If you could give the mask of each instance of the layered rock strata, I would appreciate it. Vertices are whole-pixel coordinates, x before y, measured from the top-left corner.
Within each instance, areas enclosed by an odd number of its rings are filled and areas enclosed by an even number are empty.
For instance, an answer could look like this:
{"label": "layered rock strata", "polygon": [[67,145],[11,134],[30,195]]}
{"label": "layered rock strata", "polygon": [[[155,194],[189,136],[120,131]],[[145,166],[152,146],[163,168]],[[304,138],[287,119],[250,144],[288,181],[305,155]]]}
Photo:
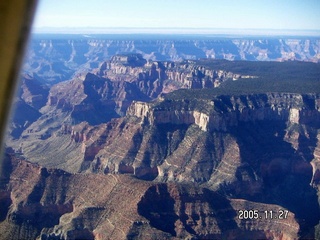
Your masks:
{"label": "layered rock strata", "polygon": [[279,206],[252,202],[239,199],[228,199],[207,189],[187,184],[167,184],[144,182],[127,175],[102,175],[70,174],[60,170],[47,169],[11,156],[7,156],[7,174],[6,185],[1,185],[0,196],[1,206],[0,239],[115,239],[139,239],[143,238],[156,239],[166,239],[199,238],[203,239],[222,238],[234,239],[245,238],[273,238],[292,239],[298,237],[299,227],[292,212],[288,211],[286,218],[278,221],[266,219],[262,217],[254,220],[239,219],[239,210],[246,209],[255,209],[260,211],[263,217],[263,211],[282,209],[287,210]]}
{"label": "layered rock strata", "polygon": [[[155,103],[134,102],[129,108],[125,118],[112,120],[111,122],[93,127],[85,123],[73,126],[66,121],[54,135],[46,137],[42,134],[39,140],[34,139],[34,133],[26,133],[24,137],[29,139],[30,143],[23,141],[21,151],[31,159],[40,157],[42,151],[50,146],[57,148],[62,152],[68,148],[75,149],[70,152],[79,154],[77,158],[73,156],[63,157],[58,161],[65,164],[69,162],[80,164],[85,170],[93,159],[99,170],[102,166],[107,172],[121,172],[123,167],[128,169],[123,172],[133,173],[142,168],[145,172],[148,167],[154,176],[163,175],[166,168],[170,169],[170,176],[176,175],[174,166],[169,165],[165,167],[170,161],[186,161],[186,150],[193,146],[201,152],[194,151],[193,154],[201,154],[193,159],[208,159],[204,162],[210,163],[209,169],[214,172],[216,168],[214,162],[219,163],[223,158],[223,152],[218,155],[220,144],[226,141],[226,145],[224,149],[228,149],[228,145],[233,146],[237,145],[237,130],[244,125],[262,126],[263,130],[268,122],[274,127],[275,134],[272,138],[291,143],[292,149],[299,150],[299,135],[294,135],[294,126],[307,126],[304,136],[319,128],[320,117],[319,110],[319,96],[315,95],[283,94],[262,94],[245,96],[217,97],[212,100],[204,101],[198,106],[202,105],[203,109],[193,108],[193,103],[182,101],[172,102],[168,105],[166,100]],[[39,163],[57,164],[57,161],[52,161],[49,153],[46,157],[41,157]],[[193,181],[208,181],[212,172],[202,180],[192,177]],[[304,98],[307,98],[314,103],[312,107],[306,105]],[[193,160],[190,164],[197,166],[197,160]],[[182,179],[192,176],[184,173]],[[203,148],[192,144],[199,144],[203,142]],[[79,171],[79,168],[72,170],[68,168],[69,171]],[[307,150],[300,147],[300,152]],[[237,147],[241,152],[241,145]],[[286,136],[281,132],[286,131]],[[191,167],[191,173],[195,170]],[[159,131],[162,127],[164,132]],[[179,170],[181,165],[177,164]],[[177,178],[168,177],[173,180]],[[233,151],[234,154],[240,151]]]}
{"label": "layered rock strata", "polygon": [[180,105],[180,110],[176,109],[165,103],[153,104],[155,103],[134,102],[127,111],[127,115],[133,115],[143,119],[151,124],[163,124],[167,123],[178,124],[187,124],[185,125],[196,124],[202,131],[225,131],[232,127],[236,127],[239,122],[274,121],[284,121],[290,124],[317,124],[320,120],[320,104],[319,95],[313,94],[308,95],[275,93],[270,93],[266,94],[262,94],[242,96],[218,97],[212,100],[199,100],[197,104],[206,105],[203,111],[196,109],[190,109],[189,101],[180,103],[170,102],[174,107],[175,104]]}
{"label": "layered rock strata", "polygon": [[[167,62],[147,61],[143,59],[141,55],[137,54],[136,55],[130,54],[132,55],[116,55],[108,61],[102,64],[98,73],[100,75],[110,79],[113,81],[119,81],[138,82],[137,84],[141,87],[142,81],[144,85],[143,88],[155,86],[153,87],[163,88],[162,92],[170,92],[170,91],[182,88],[192,89],[197,88],[204,88],[217,87],[224,81],[229,79],[236,80],[243,77],[246,78],[253,78],[256,76],[242,76],[239,74],[221,70],[214,70],[197,64],[197,62],[189,60],[180,63],[178,62]],[[147,94],[155,98],[155,94],[159,94],[156,89],[152,91],[154,92]],[[134,59],[127,60],[129,56]],[[122,59],[121,61],[117,59]]]}
{"label": "layered rock strata", "polygon": [[161,61],[180,61],[184,59],[196,60],[205,58],[214,59],[240,60],[259,61],[285,61],[292,60],[318,62],[320,58],[319,49],[319,39],[311,37],[273,37],[249,38],[214,38],[210,39],[198,36],[197,38],[178,36],[176,40],[172,37],[162,40],[156,35],[151,37],[142,35],[136,37],[132,36],[132,39],[113,39],[108,36],[92,36],[88,38],[76,35],[63,36],[51,36],[35,35],[31,41],[28,53],[24,67],[24,71],[30,73],[35,73],[48,82],[55,83],[70,79],[75,72],[87,71],[96,68],[101,62],[112,58],[115,54],[124,53],[140,53],[146,60]]}

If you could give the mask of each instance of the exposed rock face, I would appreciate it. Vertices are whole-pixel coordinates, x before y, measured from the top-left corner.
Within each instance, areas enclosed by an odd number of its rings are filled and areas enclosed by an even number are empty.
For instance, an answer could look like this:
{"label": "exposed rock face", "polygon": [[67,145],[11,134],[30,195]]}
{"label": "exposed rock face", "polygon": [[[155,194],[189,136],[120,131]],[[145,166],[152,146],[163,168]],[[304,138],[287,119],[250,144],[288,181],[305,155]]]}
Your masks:
{"label": "exposed rock face", "polygon": [[[85,172],[123,174],[132,174],[142,179],[166,182],[196,183],[231,196],[259,202],[272,202],[287,208],[295,214],[303,233],[310,231],[319,221],[320,216],[316,192],[310,185],[311,182],[317,188],[319,171],[317,161],[319,121],[320,122],[319,94],[285,94],[272,93],[237,96],[218,96],[211,100],[188,101],[184,100],[162,100],[152,103],[135,102],[129,107],[126,117],[115,119],[105,124],[94,126],[83,123],[73,126],[66,123],[53,135],[46,139],[36,140],[26,136],[29,141],[24,141],[21,150],[26,157],[45,166],[62,168],[71,172]],[[51,152],[46,149],[59,149],[59,152]]]}
{"label": "exposed rock face", "polygon": [[9,136],[14,139],[19,139],[23,131],[27,128],[41,116],[41,113],[29,105],[25,103],[22,99],[16,98],[14,102],[15,111],[18,113],[11,117],[11,121],[8,130],[8,136]]}
{"label": "exposed rock face", "polygon": [[[281,94],[262,94],[257,95],[221,97],[211,100],[203,100],[202,110],[193,107],[202,105],[183,101],[172,101],[168,104],[168,100],[152,103],[134,102],[127,112],[127,117],[94,127],[82,123],[74,127],[67,122],[61,126],[59,131],[46,139],[32,140],[33,133],[26,134],[24,138],[29,138],[30,143],[23,142],[22,150],[28,157],[40,155],[43,147],[53,144],[62,151],[68,147],[74,146],[75,149],[80,149],[88,157],[79,157],[77,161],[95,160],[99,162],[97,166],[105,166],[105,171],[118,172],[123,164],[132,169],[128,170],[131,174],[141,167],[153,169],[158,166],[159,177],[170,176],[170,180],[187,179],[198,182],[209,181],[211,173],[207,172],[208,176],[201,179],[195,178],[197,164],[189,169],[191,173],[175,173],[181,169],[187,170],[185,166],[179,164],[167,165],[171,161],[186,161],[185,158],[202,159],[206,156],[213,172],[217,166],[211,162],[220,162],[223,158],[223,153],[216,155],[214,148],[219,151],[220,145],[214,141],[224,142],[228,135],[231,137],[224,149],[230,146],[238,145],[237,140],[233,140],[237,135],[237,131],[245,125],[269,124],[279,126],[275,131],[273,138],[290,143],[294,150],[299,150],[299,140],[293,129],[295,125],[306,126],[305,134],[319,128],[320,117],[319,108],[319,95]],[[202,142],[204,147],[195,147],[206,152],[193,152],[188,158],[189,152],[183,152],[195,143],[194,147]],[[50,155],[46,155],[41,162],[49,164]],[[68,155],[63,162],[74,161]],[[309,152],[300,146],[301,152]],[[311,107],[307,105],[310,101],[314,103]],[[287,135],[280,135],[281,131],[285,131]],[[238,150],[232,153],[238,153],[238,157],[232,157],[240,159]],[[216,136],[223,140],[214,140]],[[151,148],[153,152],[145,153]],[[168,132],[160,133],[161,129]],[[199,170],[199,177],[203,171]],[[52,164],[58,164],[55,160]],[[213,139],[211,134],[216,135]],[[207,146],[212,144],[213,148]],[[191,155],[196,154],[197,158]],[[167,172],[166,167],[171,173]]]}
{"label": "exposed rock face", "polygon": [[[134,102],[128,110],[126,115],[133,115],[137,117],[142,118],[151,124],[163,124],[167,123],[178,124],[187,124],[185,125],[196,124],[201,129],[205,131],[225,131],[232,127],[236,127],[239,122],[272,121],[284,121],[293,124],[317,124],[320,120],[320,106],[319,95],[286,94],[271,93],[269,94],[252,95],[244,96],[218,97],[212,100],[203,100],[201,104],[207,107],[202,111],[192,108],[188,102],[177,103],[173,102],[169,104],[179,104],[180,109],[173,109],[168,103],[153,104],[155,103]],[[310,101],[312,104],[311,108],[309,105]]]}
{"label": "exposed rock face", "polygon": [[264,61],[279,61],[294,60],[319,62],[319,39],[315,38],[297,37],[252,38],[248,39],[244,38],[219,38],[219,39],[203,37],[190,38],[181,36],[177,36],[177,40],[171,37],[161,40],[158,35],[152,36],[143,36],[143,35],[125,39],[113,38],[109,36],[101,36],[98,38],[94,36],[88,38],[81,36],[68,37],[68,39],[62,36],[47,36],[35,35],[31,42],[26,63],[24,67],[25,71],[36,73],[48,82],[56,82],[68,80],[76,71],[80,71],[96,68],[103,61],[107,59],[111,59],[113,55],[121,53],[140,53],[145,59],[157,61],[180,61],[184,59],[192,59],[192,60],[204,58],[218,59],[237,60]]}
{"label": "exposed rock face", "polygon": [[[21,104],[29,104],[33,113],[24,115],[17,111],[15,117],[14,125],[11,134],[14,138],[19,138],[24,130],[24,135],[34,135],[38,138],[44,139],[49,137],[64,124],[73,125],[85,121],[92,125],[104,123],[115,117],[124,116],[127,109],[133,101],[149,101],[169,92],[183,88],[189,89],[214,88],[228,80],[247,81],[242,78],[254,78],[259,77],[246,74],[240,74],[225,70],[220,70],[210,67],[210,62],[185,61],[180,63],[168,62],[147,61],[139,54],[115,55],[110,61],[106,61],[92,73],[79,74],[71,80],[59,83],[51,87],[49,94],[41,92],[41,84],[36,81],[25,80],[21,92]],[[154,111],[154,120],[159,122],[177,122],[188,119],[188,124],[195,122],[202,130],[213,129],[220,130],[237,121],[233,111],[221,117],[218,112],[213,117],[202,111],[185,109],[181,111]],[[264,114],[270,114],[262,110],[256,112],[262,119]],[[251,113],[242,112],[242,117],[249,118]],[[292,109],[291,117],[294,122],[296,114]],[[47,103],[43,107],[43,100],[48,94]],[[208,105],[203,108],[212,107],[210,103],[203,103]],[[214,107],[219,106],[218,101]],[[231,101],[240,101],[236,99]]]}
{"label": "exposed rock face", "polygon": [[315,145],[311,147],[314,147],[313,157],[314,157],[311,163],[311,164],[313,168],[313,176],[311,182],[314,186],[319,186],[320,184],[320,133],[318,133],[316,137],[317,140]]}
{"label": "exposed rock face", "polygon": [[21,99],[25,101],[25,103],[38,110],[46,104],[48,94],[49,90],[48,87],[44,86],[41,82],[43,80],[39,80],[35,77],[37,76],[32,77],[27,75],[23,75],[20,84],[20,91],[18,95]]}
{"label": "exposed rock face", "polygon": [[41,116],[39,109],[45,105],[46,103],[49,90],[48,87],[44,86],[35,76],[22,75],[20,83],[19,90],[15,99],[14,104],[16,114],[12,116],[9,128],[9,135],[16,139],[20,137],[22,132],[27,128]]}
{"label": "exposed rock face", "polygon": [[[104,63],[92,73],[80,74],[73,79],[59,83],[51,87],[49,92],[44,90],[40,82],[25,78],[21,87],[19,104],[12,123],[11,137],[14,139],[20,138],[24,130],[24,136],[30,135],[34,138],[46,139],[53,135],[56,130],[60,128],[65,124],[72,125],[85,121],[92,125],[104,123],[111,119],[125,115],[127,109],[133,101],[149,101],[164,93],[170,92],[182,88],[211,88],[228,79],[238,79],[243,76],[226,71],[209,69],[191,61],[183,63],[163,62],[147,62],[138,54],[126,54],[124,55],[116,55],[111,60]],[[207,119],[205,115],[199,112],[190,118],[190,122],[195,117],[199,123],[203,124]],[[30,114],[21,114],[27,109]],[[46,105],[43,99],[47,99]],[[27,108],[21,108],[27,104]]]}
{"label": "exposed rock face", "polygon": [[239,199],[229,199],[207,189],[198,187],[188,184],[167,184],[144,182],[127,175],[96,175],[70,174],[60,170],[53,170],[39,167],[24,160],[20,160],[7,156],[7,177],[7,185],[1,185],[0,196],[1,206],[1,217],[0,228],[1,234],[0,239],[129,239],[139,239],[148,237],[150,239],[166,239],[199,238],[203,239],[222,238],[234,239],[245,238],[273,238],[292,239],[298,237],[299,227],[292,212],[288,211],[286,218],[279,221],[271,221],[263,217],[253,220],[239,219],[239,210],[246,209],[255,209],[260,211],[262,217],[264,211],[283,209],[279,206],[252,202]]}
{"label": "exposed rock face", "polygon": [[145,65],[147,61],[145,60],[141,54],[125,54],[121,55],[116,55],[111,58],[111,62],[116,63],[118,63],[125,66],[138,67],[140,66],[141,67]]}
{"label": "exposed rock face", "polygon": [[[266,209],[276,209],[280,206],[256,203],[240,199],[232,199],[228,200],[220,195],[209,190],[188,185],[166,184],[158,184],[158,185],[150,187],[142,198],[138,205],[138,209],[139,213],[148,219],[151,225],[155,227],[171,234],[179,238],[186,238],[191,236],[203,239],[219,239],[223,238],[232,239],[247,238],[251,239],[271,237],[272,238],[283,237],[283,239],[290,239],[295,237],[299,227],[293,218],[289,218],[275,226],[271,226],[275,222],[271,222],[266,219],[255,221],[244,221],[238,218],[238,211],[242,209],[255,209],[262,212]],[[277,227],[277,231],[264,231],[267,229],[273,229]],[[286,233],[281,236],[280,232]],[[237,228],[242,225],[241,229]]]}
{"label": "exposed rock face", "polygon": [[[7,176],[0,198],[0,228],[6,233],[5,237],[16,236],[23,238],[82,238],[93,239],[149,238],[154,235],[155,239],[174,238],[281,238],[314,237],[314,226],[320,222],[318,198],[320,175],[319,152],[320,94],[271,93],[257,94],[209,95],[212,97],[192,97],[196,93],[213,92],[202,88],[225,87],[229,83],[241,84],[247,78],[260,78],[249,80],[261,86],[260,75],[234,73],[228,70],[219,70],[213,66],[231,65],[227,62],[187,60],[179,63],[166,61],[146,61],[143,54],[122,54],[105,61],[99,67],[92,63],[93,73],[78,73],[72,80],[61,82],[51,87],[46,101],[40,83],[31,84],[25,79],[19,97],[20,109],[27,109],[23,117],[16,116],[16,138],[6,143],[31,162],[40,164],[42,168],[25,161],[13,161],[9,167],[12,178]],[[289,209],[289,217],[282,221],[270,221],[262,218],[257,221],[242,221],[236,217],[240,209],[276,210],[280,208]],[[304,63],[313,75],[318,64]],[[318,80],[307,74],[303,79],[305,84]],[[164,94],[181,88],[202,90],[184,90],[169,94]],[[128,207],[126,202],[121,202],[126,195],[132,206]],[[243,68],[240,63],[230,62],[236,66]],[[51,220],[46,220],[53,210]],[[76,58],[75,52],[69,63]],[[266,70],[270,65],[263,65]],[[283,65],[275,69],[283,69]]]}
{"label": "exposed rock face", "polygon": [[162,62],[152,61],[144,62],[142,56],[138,54],[130,54],[131,58],[130,63],[125,62],[129,55],[116,55],[109,61],[102,64],[100,68],[99,75],[110,79],[113,81],[122,81],[135,82],[142,92],[153,98],[157,97],[162,92],[167,93],[182,88],[192,89],[199,88],[210,88],[219,86],[223,82],[229,79],[236,80],[243,77],[248,78],[255,78],[255,76],[245,76],[227,71],[210,69],[210,68],[199,65],[197,62],[189,60],[181,63],[175,62]]}
{"label": "exposed rock face", "polygon": [[206,131],[209,123],[209,115],[201,112],[197,110],[184,110],[186,109],[178,110],[156,109],[153,107],[154,103],[137,102],[133,102],[133,104],[128,108],[127,115],[135,116],[141,118],[142,122],[147,122],[150,124],[171,124],[184,125],[182,124],[189,125],[194,124],[198,126],[201,130]]}
{"label": "exposed rock face", "polygon": [[[108,121],[112,118],[116,117],[123,116],[133,100],[140,101],[148,101],[157,97],[161,94],[167,92],[182,88],[197,88],[212,87],[230,78],[239,79],[241,75],[223,71],[210,70],[204,67],[199,66],[191,62],[182,64],[178,64],[171,62],[162,63],[158,62],[147,62],[138,54],[130,54],[125,55],[116,55],[108,62],[103,63],[100,68],[97,68],[95,74],[89,73],[78,75],[74,79],[56,84],[50,89],[49,94],[40,91],[41,85],[35,81],[27,80],[24,81],[21,89],[21,99],[36,111],[43,107],[40,111],[42,115],[41,119],[47,119],[52,118],[52,114],[59,116],[58,111],[62,112],[69,116],[68,119],[60,119],[60,122],[78,123],[85,121],[93,125]],[[29,127],[33,120],[24,128],[20,132]],[[44,105],[44,99],[48,102]],[[33,125],[40,125],[39,122]],[[16,115],[20,115],[18,111]],[[32,127],[29,131],[33,131]]]}
{"label": "exposed rock face", "polygon": [[[41,112],[47,112],[53,108],[60,109],[65,112],[70,112],[75,122],[87,121],[92,124],[96,124],[100,122],[106,122],[113,117],[117,117],[124,112],[133,99],[149,100],[149,98],[138,90],[135,85],[127,82],[113,82],[108,79],[102,78],[90,73],[87,73],[83,80],[79,79],[76,79],[58,84],[52,87],[49,94],[47,105]],[[90,112],[90,116],[85,115]]]}

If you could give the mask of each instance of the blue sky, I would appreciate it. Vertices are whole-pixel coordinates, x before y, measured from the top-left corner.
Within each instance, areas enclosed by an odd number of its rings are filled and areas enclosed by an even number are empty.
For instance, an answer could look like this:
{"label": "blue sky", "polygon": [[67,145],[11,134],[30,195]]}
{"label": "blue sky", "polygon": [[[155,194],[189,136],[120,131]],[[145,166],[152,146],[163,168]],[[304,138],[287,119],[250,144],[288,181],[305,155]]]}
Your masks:
{"label": "blue sky", "polygon": [[[131,28],[140,29],[145,29],[145,31],[167,28],[175,29],[171,31],[180,31],[178,29],[192,29],[191,31],[197,32],[206,31],[203,29],[271,29],[280,30],[287,29],[291,30],[295,29],[300,30],[315,30],[320,31],[320,0],[203,0],[158,0],[156,1],[148,0],[68,0],[40,0],[34,23],[34,31],[41,31],[50,28],[57,31],[102,31],[102,29],[109,29],[104,31],[130,31]],[[109,28],[119,28],[112,30]]]}

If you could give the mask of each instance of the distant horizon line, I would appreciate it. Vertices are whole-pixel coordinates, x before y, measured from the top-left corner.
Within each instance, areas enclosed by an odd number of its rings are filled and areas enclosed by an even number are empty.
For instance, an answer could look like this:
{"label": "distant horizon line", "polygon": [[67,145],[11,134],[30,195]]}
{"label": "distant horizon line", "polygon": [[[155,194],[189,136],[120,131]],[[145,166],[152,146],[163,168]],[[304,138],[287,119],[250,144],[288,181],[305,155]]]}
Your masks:
{"label": "distant horizon line", "polygon": [[36,27],[38,28],[32,28],[31,34],[36,34],[187,34],[195,34],[199,35],[210,34],[216,34],[239,35],[287,35],[316,36],[320,36],[320,29],[267,29],[247,28],[243,29],[235,28],[181,28],[174,27],[170,28],[166,27],[152,28],[144,28],[136,27],[138,28],[126,27],[85,27],[81,28],[67,27]]}

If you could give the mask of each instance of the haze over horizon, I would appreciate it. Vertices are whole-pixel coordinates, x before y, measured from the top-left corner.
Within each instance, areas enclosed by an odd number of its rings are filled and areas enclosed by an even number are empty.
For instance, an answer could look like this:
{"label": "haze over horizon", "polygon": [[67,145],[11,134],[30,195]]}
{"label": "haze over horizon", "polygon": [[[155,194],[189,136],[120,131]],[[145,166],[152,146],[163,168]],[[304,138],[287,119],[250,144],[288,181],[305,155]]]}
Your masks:
{"label": "haze over horizon", "polygon": [[73,0],[57,1],[43,0],[39,2],[34,22],[33,33],[158,33],[213,34],[229,34],[233,33],[260,34],[302,34],[320,35],[320,16],[318,12],[320,8],[320,1],[314,0],[303,1],[297,0],[260,1],[246,0],[228,0],[224,1],[208,0],[197,1],[193,0],[175,1],[164,0],[160,2],[144,0],[134,1],[125,0],[113,1],[94,0],[90,1],[77,1]]}

